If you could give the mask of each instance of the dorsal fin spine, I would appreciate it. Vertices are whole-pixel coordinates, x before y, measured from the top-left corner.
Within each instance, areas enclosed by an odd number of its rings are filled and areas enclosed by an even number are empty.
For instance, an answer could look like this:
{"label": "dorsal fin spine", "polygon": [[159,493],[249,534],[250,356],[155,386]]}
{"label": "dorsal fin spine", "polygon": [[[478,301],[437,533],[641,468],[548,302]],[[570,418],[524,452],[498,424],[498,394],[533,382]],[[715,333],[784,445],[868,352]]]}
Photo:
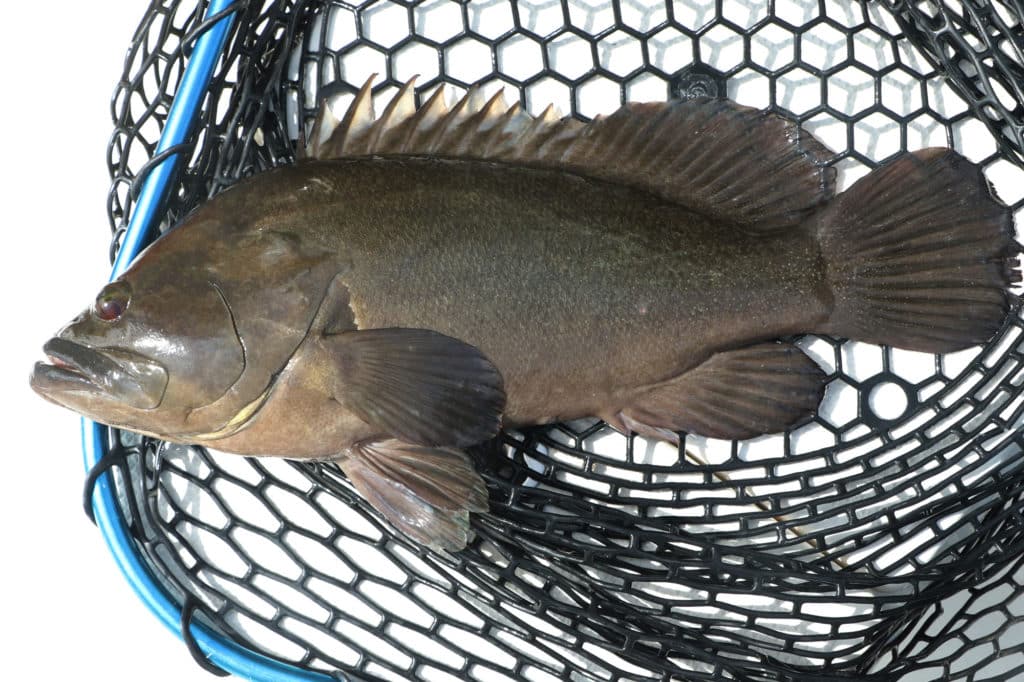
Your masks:
{"label": "dorsal fin spine", "polygon": [[372,98],[372,84],[377,74],[373,74],[367,81],[356,96],[345,115],[335,130],[340,135],[337,143],[331,146],[338,150],[339,154],[351,153],[350,150],[359,133],[363,132],[368,125],[372,124],[373,119]]}
{"label": "dorsal fin spine", "polygon": [[[420,149],[416,144],[422,144],[422,149],[427,150],[433,146],[430,141],[441,133],[436,127],[437,122],[443,119],[448,110],[445,100],[444,87],[439,87],[411,119],[409,136],[406,140],[401,150],[404,153],[415,153]],[[429,142],[423,144],[425,139]]]}
{"label": "dorsal fin spine", "polygon": [[383,136],[387,131],[395,129],[399,123],[415,111],[414,96],[414,87],[417,77],[414,76],[404,84],[396,95],[389,103],[380,117],[373,126],[371,135],[367,138],[367,145],[370,150],[377,148]]}
{"label": "dorsal fin spine", "polygon": [[608,117],[599,117],[587,124],[572,118],[560,118],[551,105],[536,117],[526,113],[518,103],[507,106],[501,91],[485,100],[478,85],[473,87],[449,109],[441,86],[418,108],[414,108],[414,81],[405,83],[377,120],[373,115],[371,80],[364,85],[337,126],[328,106],[322,107],[305,150],[307,158],[320,159],[361,155],[430,155],[558,168],[591,178],[636,187],[699,213],[758,231],[770,232],[797,224],[832,195],[834,171],[826,165],[833,155],[794,122],[769,112],[760,112],[720,100],[693,100],[653,103],[629,103]]}

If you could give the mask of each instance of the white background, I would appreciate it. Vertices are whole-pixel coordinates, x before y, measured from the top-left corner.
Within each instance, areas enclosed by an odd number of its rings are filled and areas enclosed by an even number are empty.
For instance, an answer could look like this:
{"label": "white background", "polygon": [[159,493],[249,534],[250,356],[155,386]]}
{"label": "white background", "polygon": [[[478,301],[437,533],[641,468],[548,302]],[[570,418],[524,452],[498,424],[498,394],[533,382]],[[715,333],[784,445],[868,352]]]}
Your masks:
{"label": "white background", "polygon": [[81,489],[84,479],[77,416],[38,399],[28,387],[28,376],[45,340],[93,298],[106,279],[108,230],[105,208],[109,180],[104,160],[111,127],[109,100],[122,69],[125,52],[147,2],[91,3],[62,1],[10,3],[5,9],[6,31],[0,46],[3,128],[0,224],[9,234],[0,272],[5,297],[3,331],[6,338],[0,353],[1,411],[7,464],[0,479],[0,519],[4,524],[4,546],[0,568],[0,603],[4,608],[0,650],[4,655],[0,679],[33,680],[65,676],[77,680],[176,682],[216,679],[195,666],[182,643],[152,616],[121,576],[99,532],[81,512]]}
{"label": "white background", "polygon": [[108,177],[105,164],[106,147],[112,128],[109,102],[134,30],[148,2],[93,3],[67,1],[8,3],[4,9],[4,36],[0,43],[2,171],[0,178],[0,225],[6,233],[0,275],[4,296],[0,366],[4,466],[0,484],[0,523],[4,524],[0,565],[0,603],[3,607],[0,646],[3,657],[0,679],[19,680],[57,679],[161,682],[217,679],[194,665],[183,644],[151,615],[121,575],[100,534],[83,514],[80,500],[84,474],[79,444],[79,420],[74,414],[46,403],[29,389],[27,378],[45,340],[96,295],[107,274],[106,246],[109,236],[105,212]]}

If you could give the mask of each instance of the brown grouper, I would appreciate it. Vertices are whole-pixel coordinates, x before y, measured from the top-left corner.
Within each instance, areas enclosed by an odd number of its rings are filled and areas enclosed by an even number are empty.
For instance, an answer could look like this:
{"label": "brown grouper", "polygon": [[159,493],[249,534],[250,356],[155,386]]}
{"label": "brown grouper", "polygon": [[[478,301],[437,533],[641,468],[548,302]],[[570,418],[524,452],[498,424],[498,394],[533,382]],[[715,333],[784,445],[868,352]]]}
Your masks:
{"label": "brown grouper", "polygon": [[826,375],[785,336],[814,332],[941,354],[985,342],[999,329],[1012,301],[1007,288],[1019,279],[1010,211],[992,196],[979,168],[949,149],[928,149],[900,155],[837,196],[825,147],[786,118],[712,99],[631,105],[588,124],[547,113],[537,117],[472,92],[449,110],[440,91],[417,109],[410,82],[375,119],[368,83],[340,122],[324,106],[299,163],[250,177],[211,199],[151,246],[44,348],[51,362],[37,364],[31,383],[41,395],[97,421],[173,441],[244,454],[337,460],[356,489],[398,529],[432,548],[459,549],[468,541],[468,512],[487,509],[487,489],[462,449],[493,437],[500,429],[597,415],[624,432],[677,440],[679,431],[736,440],[785,429],[811,416],[822,396]]}

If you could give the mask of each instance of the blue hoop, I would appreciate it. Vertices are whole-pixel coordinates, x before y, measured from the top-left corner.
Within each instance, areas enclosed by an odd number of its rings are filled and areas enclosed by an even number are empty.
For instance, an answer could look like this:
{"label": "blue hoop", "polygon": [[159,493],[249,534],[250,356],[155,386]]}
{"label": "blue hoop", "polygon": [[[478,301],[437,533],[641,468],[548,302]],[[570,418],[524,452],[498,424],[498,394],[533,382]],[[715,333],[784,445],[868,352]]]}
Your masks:
{"label": "blue hoop", "polygon": [[[194,123],[234,18],[231,0],[212,0],[206,16],[224,15],[199,36],[173,101],[155,153],[159,154],[186,141]],[[166,627],[181,637],[180,626],[181,606],[175,603],[136,552],[107,475],[101,475],[93,489],[93,505],[96,521],[118,566],[136,594]],[[248,679],[262,681],[330,682],[337,679],[273,660],[223,638],[201,624],[193,623],[191,630],[196,642],[212,663],[229,672]],[[152,226],[165,203],[166,197],[178,170],[180,154],[174,153],[154,168],[145,179],[111,272],[111,279],[118,278],[142,249]],[[82,419],[82,447],[85,466],[88,472],[108,453],[107,428],[90,420]]]}

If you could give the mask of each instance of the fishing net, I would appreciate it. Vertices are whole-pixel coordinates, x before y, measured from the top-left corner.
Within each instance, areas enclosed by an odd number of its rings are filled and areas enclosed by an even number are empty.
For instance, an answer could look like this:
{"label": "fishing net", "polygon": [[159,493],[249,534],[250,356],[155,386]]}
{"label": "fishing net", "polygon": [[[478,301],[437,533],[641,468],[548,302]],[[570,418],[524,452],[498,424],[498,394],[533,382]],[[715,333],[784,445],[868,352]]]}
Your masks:
{"label": "fishing net", "polygon": [[[1024,444],[1018,431],[1024,410],[1024,323],[1016,310],[990,345],[938,357],[832,338],[804,337],[797,342],[831,375],[825,401],[811,421],[788,432],[737,443],[686,436],[679,447],[622,436],[595,419],[512,432],[474,453],[490,490],[491,513],[473,516],[476,541],[458,555],[432,553],[394,533],[330,465],[242,458],[114,432],[107,462],[138,554],[189,613],[226,639],[302,669],[350,679],[435,680],[979,680],[1024,678]],[[614,110],[622,101],[714,94],[795,117],[833,151],[841,189],[901,150],[951,145],[976,162],[1024,225],[1024,8],[1015,0],[984,3],[708,0],[539,0],[314,2],[254,1],[234,4],[235,20],[224,58],[216,69],[183,173],[169,199],[163,229],[238,178],[293,161],[296,140],[326,96],[339,114],[371,73],[379,74],[374,96],[378,108],[415,73],[420,101],[443,83],[459,94],[476,82],[537,114],[550,102],[582,120]],[[110,146],[110,218],[117,248],[196,35],[204,30],[205,3],[153,1],[134,38],[113,103],[116,128]]]}

